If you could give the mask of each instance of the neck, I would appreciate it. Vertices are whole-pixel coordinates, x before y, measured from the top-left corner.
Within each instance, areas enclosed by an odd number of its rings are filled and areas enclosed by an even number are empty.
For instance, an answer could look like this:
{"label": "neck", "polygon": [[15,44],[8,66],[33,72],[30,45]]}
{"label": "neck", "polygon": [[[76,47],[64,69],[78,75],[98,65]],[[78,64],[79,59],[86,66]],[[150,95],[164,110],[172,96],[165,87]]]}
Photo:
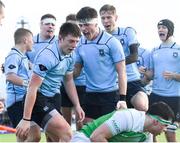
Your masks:
{"label": "neck", "polygon": [[39,34],[40,38],[40,39],[44,41],[45,40],[49,40],[47,39],[53,38],[47,35],[45,36],[41,34]]}
{"label": "neck", "polygon": [[167,39],[167,40],[161,42],[164,44],[169,44],[174,43],[173,37],[172,36]]}
{"label": "neck", "polygon": [[19,44],[16,44],[15,47],[17,49],[20,51],[25,54],[26,50],[26,49],[23,45]]}
{"label": "neck", "polygon": [[96,32],[95,32],[93,37],[92,40],[96,39],[100,32],[100,31],[99,27]]}

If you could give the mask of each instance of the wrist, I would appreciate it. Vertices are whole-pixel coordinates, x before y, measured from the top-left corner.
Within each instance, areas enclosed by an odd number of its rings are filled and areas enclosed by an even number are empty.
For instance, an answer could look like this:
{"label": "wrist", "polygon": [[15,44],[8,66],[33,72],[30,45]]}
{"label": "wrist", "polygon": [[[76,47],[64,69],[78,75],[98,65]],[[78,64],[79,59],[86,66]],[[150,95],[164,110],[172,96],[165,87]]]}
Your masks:
{"label": "wrist", "polygon": [[126,95],[122,94],[120,94],[120,101],[126,101]]}
{"label": "wrist", "polygon": [[31,121],[31,119],[23,118],[24,121]]}

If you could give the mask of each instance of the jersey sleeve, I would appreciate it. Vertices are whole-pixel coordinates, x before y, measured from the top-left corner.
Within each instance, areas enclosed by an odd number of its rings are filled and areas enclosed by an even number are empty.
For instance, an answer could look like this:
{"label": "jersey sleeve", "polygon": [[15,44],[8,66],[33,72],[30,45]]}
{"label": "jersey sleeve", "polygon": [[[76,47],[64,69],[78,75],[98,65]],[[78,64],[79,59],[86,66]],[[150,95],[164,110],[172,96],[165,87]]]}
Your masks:
{"label": "jersey sleeve", "polygon": [[56,62],[53,57],[54,57],[53,53],[51,52],[48,51],[50,50],[44,50],[43,52],[39,53],[40,54],[36,57],[33,68],[33,72],[35,73],[41,77],[43,77],[44,78],[48,72],[48,71],[52,69],[52,68],[56,63]]}
{"label": "jersey sleeve", "polygon": [[68,68],[66,74],[72,74],[74,69],[74,66],[76,58],[75,52],[72,53],[72,58],[70,60]]}
{"label": "jersey sleeve", "polygon": [[139,44],[139,41],[138,43],[136,32],[133,28],[129,27],[126,29],[125,35],[126,33],[128,41],[128,46],[132,45],[133,44]]}
{"label": "jersey sleeve", "polygon": [[75,63],[79,63],[82,64],[82,60],[79,52],[80,52],[81,45],[80,47],[80,45],[76,47],[75,52]]}
{"label": "jersey sleeve", "polygon": [[125,57],[122,45],[120,43],[114,36],[108,43],[108,45],[110,49],[110,54],[112,58],[114,63],[124,60],[125,60]]}
{"label": "jersey sleeve", "polygon": [[17,54],[12,54],[10,55],[6,58],[4,66],[5,66],[5,74],[12,73],[13,73],[17,74],[19,66],[20,66],[22,58],[21,60],[21,57]]}

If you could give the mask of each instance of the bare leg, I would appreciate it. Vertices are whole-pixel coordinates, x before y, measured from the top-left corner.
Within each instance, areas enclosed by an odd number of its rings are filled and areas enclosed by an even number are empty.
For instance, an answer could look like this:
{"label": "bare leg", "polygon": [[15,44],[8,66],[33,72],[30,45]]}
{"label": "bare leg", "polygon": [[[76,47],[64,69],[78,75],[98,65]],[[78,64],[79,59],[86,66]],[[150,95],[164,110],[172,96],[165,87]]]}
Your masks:
{"label": "bare leg", "polygon": [[133,96],[131,100],[131,104],[133,105],[135,109],[142,111],[147,111],[149,106],[149,103],[148,96],[146,95],[147,94],[141,91],[138,92]]}
{"label": "bare leg", "polygon": [[53,116],[48,123],[46,130],[46,132],[49,138],[54,142],[69,142],[72,136],[72,133],[71,128],[64,118],[59,114],[57,114]]}

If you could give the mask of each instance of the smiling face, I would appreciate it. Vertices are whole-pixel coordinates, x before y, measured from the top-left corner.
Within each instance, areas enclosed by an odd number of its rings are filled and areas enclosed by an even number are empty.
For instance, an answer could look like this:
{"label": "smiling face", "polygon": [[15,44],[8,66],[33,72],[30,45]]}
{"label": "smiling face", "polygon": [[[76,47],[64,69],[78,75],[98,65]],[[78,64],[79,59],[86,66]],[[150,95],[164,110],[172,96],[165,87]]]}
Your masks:
{"label": "smiling face", "polygon": [[167,39],[168,32],[168,28],[166,26],[162,25],[158,25],[158,34],[161,41],[165,42]]}
{"label": "smiling face", "polygon": [[66,55],[70,54],[75,48],[79,40],[79,37],[75,37],[69,34],[67,36],[63,37],[60,35],[59,38],[59,45],[61,48],[63,54]]}
{"label": "smiling face", "polygon": [[118,17],[113,11],[107,10],[109,11],[102,11],[100,12],[101,20],[102,24],[107,32],[110,33],[115,29],[117,18]]}

